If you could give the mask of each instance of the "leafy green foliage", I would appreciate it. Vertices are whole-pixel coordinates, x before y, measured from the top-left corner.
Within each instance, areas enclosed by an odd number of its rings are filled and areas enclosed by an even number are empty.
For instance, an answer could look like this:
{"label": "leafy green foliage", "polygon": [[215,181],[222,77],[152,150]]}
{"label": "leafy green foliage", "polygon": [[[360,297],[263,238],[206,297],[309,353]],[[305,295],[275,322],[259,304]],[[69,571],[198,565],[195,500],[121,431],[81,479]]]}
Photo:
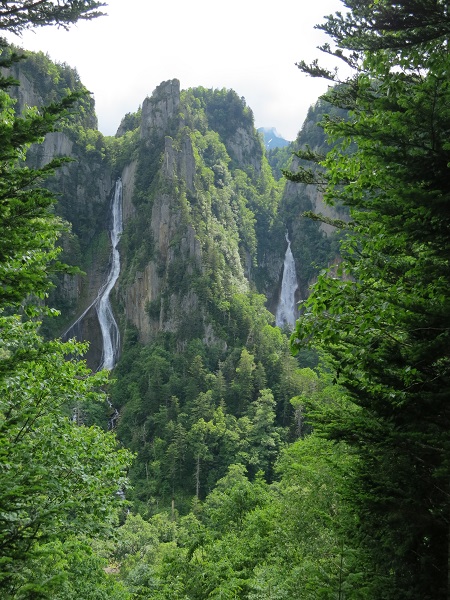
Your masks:
{"label": "leafy green foliage", "polygon": [[293,149],[291,143],[289,146],[277,147],[270,149],[266,151],[267,155],[267,159],[271,167],[273,173],[276,180],[280,180],[283,175],[282,170],[287,168],[292,158]]}
{"label": "leafy green foliage", "polygon": [[0,29],[13,32],[19,34],[26,29],[30,29],[41,26],[54,25],[68,29],[70,25],[75,23],[79,20],[90,20],[104,14],[96,10],[106,5],[105,3],[92,0],[59,0],[55,2],[51,0],[22,0],[18,2],[3,2],[0,8]]}
{"label": "leafy green foliage", "polygon": [[[351,14],[329,18],[323,28],[341,48],[334,53],[360,68],[358,74],[326,97],[331,103],[351,109],[349,120],[327,120],[325,127],[334,140],[342,139],[325,160],[328,199],[350,206],[352,223],[341,246],[343,262],[318,278],[292,340],[295,349],[311,341],[329,354],[335,376],[348,392],[350,401],[345,409],[318,413],[318,426],[334,439],[344,439],[357,448],[360,459],[354,484],[354,505],[361,521],[354,535],[367,551],[371,566],[364,577],[371,598],[446,598],[448,593],[448,491],[449,415],[444,390],[449,387],[449,291],[448,146],[449,116],[448,57],[445,49],[448,20],[442,3],[390,2],[380,1],[369,7],[358,2],[346,2]],[[314,75],[314,67],[300,66]]]}
{"label": "leafy green foliage", "polygon": [[207,89],[198,87],[192,90],[192,95],[200,101],[200,106],[205,108],[207,118],[210,127],[218,133],[224,140],[228,140],[235,132],[240,127],[247,129],[253,125],[253,114],[250,108],[246,104],[244,98],[240,98],[233,90],[225,89],[219,90]]}
{"label": "leafy green foliage", "polygon": [[[134,490],[131,494],[139,510],[152,513],[158,505],[169,506],[173,499],[178,510],[185,513],[193,496],[204,497],[234,461],[245,465],[251,477],[261,470],[269,480],[273,475],[273,465],[289,431],[294,432],[294,409],[288,401],[301,393],[302,384],[296,359],[289,360],[287,338],[277,329],[260,320],[262,305],[256,304],[254,308],[244,302],[241,298],[239,330],[244,331],[244,339],[251,340],[246,347],[240,346],[241,337],[237,337],[233,346],[226,349],[220,342],[217,346],[208,346],[198,338],[179,348],[179,339],[162,335],[151,344],[140,347],[134,339],[124,346],[122,357],[115,371],[117,379],[111,388],[111,400],[121,413],[117,432],[120,440],[139,455],[130,472]],[[228,323],[234,327],[232,312]]]}
{"label": "leafy green foliage", "polygon": [[[25,162],[30,145],[42,141],[46,133],[55,131],[62,124],[74,102],[84,94],[77,91],[44,107],[24,110],[21,115],[14,114],[12,97],[5,91],[17,82],[10,76],[3,73],[0,79],[1,146],[0,159],[0,223],[2,230],[0,249],[0,588],[3,598],[72,598],[79,593],[92,598],[126,598],[127,594],[108,577],[102,568],[104,563],[90,552],[89,546],[73,540],[73,536],[109,535],[119,515],[122,503],[118,494],[126,485],[126,472],[131,460],[130,452],[119,449],[114,435],[95,427],[79,427],[66,413],[81,404],[104,403],[107,397],[98,390],[107,383],[105,374],[92,375],[80,358],[86,347],[72,343],[44,342],[38,332],[40,325],[37,316],[54,312],[36,307],[36,298],[44,299],[50,286],[49,273],[71,270],[57,261],[58,251],[56,243],[65,226],[53,211],[54,197],[42,184],[65,159],[54,159],[41,168],[33,168]],[[2,27],[18,32],[25,28],[55,22],[63,26],[80,18],[91,18],[98,3],[8,2],[0,8]],[[1,67],[11,68],[20,57],[7,49],[0,59]],[[76,586],[76,576],[84,576],[83,584]]]}
{"label": "leafy green foliage", "polygon": [[92,376],[82,361],[67,360],[68,355],[77,356],[83,349],[71,343],[52,342],[44,344],[36,332],[38,323],[21,323],[18,317],[1,317],[0,323],[2,355],[0,386],[0,440],[1,466],[0,475],[1,503],[0,536],[1,558],[0,588],[11,594],[24,581],[22,570],[34,555],[34,546],[77,532],[92,533],[111,528],[119,507],[117,493],[125,484],[125,471],[131,459],[128,451],[118,450],[115,437],[96,428],[77,427],[65,414],[65,408],[83,401],[87,403],[105,401],[105,396],[97,390],[106,382],[103,374]]}
{"label": "leafy green foliage", "polygon": [[294,444],[282,454],[277,469],[280,481],[268,486],[259,473],[251,482],[242,464],[232,464],[203,503],[195,502],[189,515],[180,518],[175,514],[159,514],[145,522],[141,517],[130,515],[118,534],[118,542],[113,554],[121,562],[120,577],[138,598],[185,598],[191,600],[206,598],[293,598],[301,591],[302,597],[307,599],[343,597],[364,598],[363,591],[358,590],[358,580],[349,576],[353,558],[352,548],[345,541],[343,523],[353,518],[346,510],[341,487],[342,475],[351,473],[354,467],[354,458],[344,444],[335,445],[313,436]]}
{"label": "leafy green foliage", "polygon": [[38,546],[35,551],[34,558],[24,570],[21,578],[26,582],[18,591],[14,598],[34,597],[51,598],[55,600],[72,600],[76,598],[88,598],[94,600],[129,600],[130,595],[123,585],[108,573],[114,568],[109,567],[106,559],[95,552],[88,540],[73,536],[63,542],[59,540]]}

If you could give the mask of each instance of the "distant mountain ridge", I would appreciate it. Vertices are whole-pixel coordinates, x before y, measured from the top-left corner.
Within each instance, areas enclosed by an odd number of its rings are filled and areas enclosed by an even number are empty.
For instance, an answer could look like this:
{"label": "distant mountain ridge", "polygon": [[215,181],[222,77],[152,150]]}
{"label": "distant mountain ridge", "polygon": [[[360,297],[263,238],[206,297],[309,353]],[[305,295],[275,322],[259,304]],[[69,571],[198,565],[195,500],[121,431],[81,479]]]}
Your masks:
{"label": "distant mountain ridge", "polygon": [[257,129],[259,134],[262,134],[264,142],[265,148],[269,149],[288,146],[291,142],[285,139],[277,132],[276,128],[272,127],[271,128],[265,127],[261,127]]}

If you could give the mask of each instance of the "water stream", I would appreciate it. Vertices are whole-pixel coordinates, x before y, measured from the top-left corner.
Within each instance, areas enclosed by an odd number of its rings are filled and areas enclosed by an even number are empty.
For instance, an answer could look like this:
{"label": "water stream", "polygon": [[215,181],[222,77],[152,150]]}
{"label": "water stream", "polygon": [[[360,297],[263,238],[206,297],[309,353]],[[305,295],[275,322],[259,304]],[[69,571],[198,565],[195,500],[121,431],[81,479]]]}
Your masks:
{"label": "water stream", "polygon": [[[109,296],[120,274],[120,256],[118,246],[123,227],[122,212],[122,182],[120,178],[116,181],[111,209],[111,225],[110,234],[112,249],[108,275],[93,301],[62,336],[63,341],[72,338],[83,340],[83,331],[82,322],[91,309],[95,308],[99,323],[102,336],[102,353],[100,363],[97,370],[105,369],[109,371],[113,369],[119,357],[120,347],[120,333],[112,309]],[[108,419],[108,429],[115,429],[120,415],[118,410],[112,404],[108,397],[107,401],[110,411],[110,415]],[[73,423],[79,424],[80,419],[79,406],[73,408],[71,419]]]}
{"label": "water stream", "polygon": [[95,303],[103,340],[103,346],[102,357],[99,369],[104,369],[111,370],[115,365],[119,356],[120,346],[120,333],[112,309],[110,301],[110,293],[114,286],[120,274],[120,255],[117,247],[122,233],[122,182],[119,178],[116,182],[114,196],[112,204],[112,220],[111,237],[112,251],[110,269],[106,282],[99,294]]}
{"label": "water stream", "polygon": [[295,293],[298,288],[297,278],[294,259],[291,249],[291,243],[289,239],[288,232],[286,232],[286,240],[288,244],[285,256],[280,297],[276,312],[276,325],[280,327],[288,327],[292,330],[294,329],[298,311],[295,299]]}
{"label": "water stream", "polygon": [[120,336],[118,327],[113,314],[109,298],[110,294],[120,274],[120,255],[117,247],[122,233],[122,182],[120,178],[116,181],[111,210],[112,218],[112,225],[110,231],[112,250],[109,272],[106,280],[99,290],[95,299],[91,303],[62,336],[63,341],[74,337],[79,340],[83,340],[82,329],[82,322],[91,309],[95,306],[102,335],[102,355],[98,370],[103,369],[111,370],[116,364],[120,349]]}

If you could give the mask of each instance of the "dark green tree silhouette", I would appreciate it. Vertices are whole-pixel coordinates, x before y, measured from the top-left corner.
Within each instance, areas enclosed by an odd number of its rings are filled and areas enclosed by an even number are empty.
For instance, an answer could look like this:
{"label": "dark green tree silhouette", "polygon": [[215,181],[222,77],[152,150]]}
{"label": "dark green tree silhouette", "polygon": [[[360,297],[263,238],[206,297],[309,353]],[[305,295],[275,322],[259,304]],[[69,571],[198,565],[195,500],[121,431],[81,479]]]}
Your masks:
{"label": "dark green tree silhouette", "polygon": [[299,63],[300,68],[314,76],[324,76],[338,83],[324,98],[333,105],[350,111],[348,119],[324,118],[324,128],[333,141],[342,139],[323,162],[328,202],[340,201],[351,209],[351,219],[341,251],[344,262],[319,278],[299,320],[292,344],[295,350],[311,342],[328,354],[336,378],[346,391],[354,407],[318,414],[315,426],[334,439],[345,439],[357,449],[361,459],[352,488],[352,501],[359,516],[359,526],[353,533],[370,558],[364,572],[369,598],[438,600],[448,598],[450,412],[447,396],[450,384],[450,200],[449,167],[450,93],[448,77],[449,57],[447,49],[450,20],[447,2],[381,1],[371,4],[350,0],[344,2],[350,12],[331,16],[319,27],[329,34],[335,46],[326,44],[322,49],[354,68],[354,74],[340,82],[338,73],[314,64]]}

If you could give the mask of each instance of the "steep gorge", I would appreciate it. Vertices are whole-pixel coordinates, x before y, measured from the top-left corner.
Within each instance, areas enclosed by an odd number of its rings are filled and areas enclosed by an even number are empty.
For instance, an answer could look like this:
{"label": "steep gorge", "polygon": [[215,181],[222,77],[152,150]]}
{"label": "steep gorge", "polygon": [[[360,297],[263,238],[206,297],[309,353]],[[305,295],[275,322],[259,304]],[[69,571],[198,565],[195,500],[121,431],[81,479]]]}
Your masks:
{"label": "steep gorge", "polygon": [[[252,288],[266,295],[268,308],[275,313],[280,293],[287,227],[291,235],[293,252],[297,262],[314,243],[327,246],[327,237],[320,233],[316,224],[307,224],[300,217],[302,210],[327,211],[317,192],[273,179],[260,137],[254,129],[252,110],[231,90],[207,90],[202,88],[181,91],[177,79],[161,84],[134,115],[126,115],[114,138],[105,138],[97,131],[93,101],[86,97],[61,132],[48,134],[43,143],[32,150],[29,160],[41,165],[55,156],[66,155],[74,158],[47,184],[58,192],[58,213],[71,223],[72,233],[63,240],[65,259],[80,264],[87,277],[66,278],[57,285],[55,301],[62,310],[61,326],[67,325],[92,303],[107,271],[109,248],[107,228],[109,205],[116,177],[121,177],[123,184],[124,237],[121,244],[125,265],[118,283],[116,297],[122,328],[128,322],[136,326],[142,343],[148,342],[157,331],[176,331],[186,315],[197,311],[202,299],[195,288],[217,278],[217,298]],[[20,63],[13,74],[20,82],[16,92],[19,107],[42,104],[62,96],[66,89],[82,89],[77,73],[65,65],[55,65],[40,53]],[[305,297],[312,272],[309,267],[301,277],[299,294]],[[319,120],[312,112],[293,148],[304,141],[301,136]],[[201,317],[204,336],[212,335],[213,326],[205,311]]]}
{"label": "steep gorge", "polygon": [[[81,101],[81,117],[76,113],[65,122],[61,132],[48,135],[44,144],[32,149],[28,160],[40,163],[64,151],[75,160],[62,168],[48,185],[58,193],[57,213],[70,222],[73,230],[62,238],[63,259],[81,266],[86,274],[59,278],[49,302],[61,310],[61,316],[44,325],[49,335],[60,335],[79,319],[77,337],[90,342],[87,361],[95,371],[102,362],[103,340],[95,309],[98,292],[107,280],[111,254],[109,234],[110,208],[116,180],[122,183],[123,231],[119,245],[121,273],[109,296],[123,345],[110,391],[117,432],[122,442],[138,454],[131,476],[135,487],[133,499],[153,512],[153,502],[172,503],[185,511],[192,496],[204,496],[238,456],[251,475],[261,468],[269,479],[281,440],[295,435],[294,409],[289,400],[299,391],[298,367],[304,365],[289,355],[288,336],[275,326],[275,312],[280,299],[287,230],[299,281],[296,301],[306,296],[309,280],[334,256],[330,237],[315,223],[301,217],[302,211],[320,207],[321,197],[275,177],[259,135],[255,130],[252,111],[233,90],[181,89],[178,79],[161,83],[136,113],[125,116],[114,138],[104,138],[96,129],[94,108],[89,99]],[[30,55],[26,80],[22,76],[23,96],[31,99],[49,72],[72,79],[74,88],[82,85],[67,66],[55,68],[45,57]],[[38,97],[45,102],[45,89]]]}

